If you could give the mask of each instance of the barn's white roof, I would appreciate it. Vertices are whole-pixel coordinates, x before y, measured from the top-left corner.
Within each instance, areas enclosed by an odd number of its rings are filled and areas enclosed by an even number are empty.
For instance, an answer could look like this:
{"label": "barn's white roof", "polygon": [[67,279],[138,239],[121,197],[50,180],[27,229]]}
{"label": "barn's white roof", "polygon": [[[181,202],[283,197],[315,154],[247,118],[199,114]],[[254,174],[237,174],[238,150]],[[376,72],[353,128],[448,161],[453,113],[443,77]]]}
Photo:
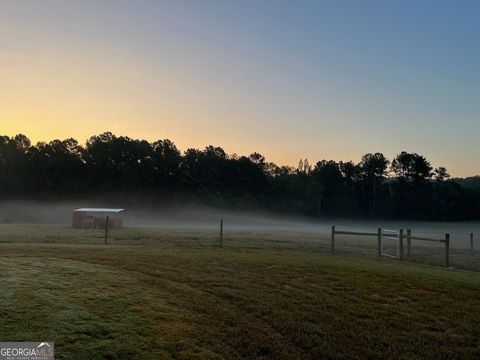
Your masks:
{"label": "barn's white roof", "polygon": [[114,213],[118,213],[124,211],[124,209],[105,208],[81,208],[73,210],[75,212],[97,212],[108,213],[106,212]]}

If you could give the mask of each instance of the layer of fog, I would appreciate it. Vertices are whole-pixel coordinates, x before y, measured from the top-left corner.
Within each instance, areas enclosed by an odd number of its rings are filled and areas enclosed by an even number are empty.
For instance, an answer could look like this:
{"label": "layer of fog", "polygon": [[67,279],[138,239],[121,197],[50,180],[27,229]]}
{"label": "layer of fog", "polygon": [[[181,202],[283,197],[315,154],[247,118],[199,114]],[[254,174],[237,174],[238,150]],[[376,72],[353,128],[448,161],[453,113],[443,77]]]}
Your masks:
{"label": "layer of fog", "polygon": [[[328,235],[333,224],[339,229],[346,230],[375,232],[378,227],[395,230],[411,228],[414,234],[439,238],[443,238],[446,233],[450,233],[452,246],[466,248],[470,246],[469,233],[476,233],[476,246],[480,248],[480,221],[472,222],[437,222],[365,220],[330,219],[324,218],[315,219],[297,216],[285,216],[262,212],[230,211],[192,205],[188,206],[166,206],[154,208],[136,205],[125,209],[124,222],[125,226],[143,228],[194,229],[213,230],[218,229],[220,219],[224,219],[224,231],[284,232],[293,233],[307,233],[323,235]],[[54,203],[23,201],[2,201],[0,205],[0,223],[61,224],[67,225],[71,223],[72,210],[81,207],[117,207],[110,204],[86,202],[68,202]]]}

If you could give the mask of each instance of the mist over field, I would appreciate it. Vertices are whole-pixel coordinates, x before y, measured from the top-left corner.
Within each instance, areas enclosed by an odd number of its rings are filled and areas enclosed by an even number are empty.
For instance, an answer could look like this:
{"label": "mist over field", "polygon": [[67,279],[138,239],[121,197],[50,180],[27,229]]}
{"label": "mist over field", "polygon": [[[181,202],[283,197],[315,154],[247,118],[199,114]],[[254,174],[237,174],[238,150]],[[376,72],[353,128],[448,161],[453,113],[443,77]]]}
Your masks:
{"label": "mist over field", "polygon": [[[279,215],[267,212],[237,211],[218,209],[193,204],[172,206],[144,207],[137,205],[125,207],[124,226],[133,228],[198,229],[215,231],[219,226],[220,219],[224,220],[224,232],[234,231],[281,233],[300,233],[317,234],[321,236],[329,236],[332,225],[336,225],[337,229],[357,231],[375,231],[379,227],[393,230],[406,229],[410,228],[416,235],[431,236],[441,238],[448,232],[451,236],[451,246],[459,248],[466,248],[470,246],[469,233],[476,233],[476,243],[480,234],[480,221],[452,222],[429,222],[401,220],[397,221],[377,220],[365,220],[338,218],[313,218],[298,216]],[[2,201],[0,205],[0,222],[4,223],[47,224],[55,224],[68,226],[71,222],[72,210],[81,207],[119,207],[103,203],[91,202],[52,202],[20,201]]]}

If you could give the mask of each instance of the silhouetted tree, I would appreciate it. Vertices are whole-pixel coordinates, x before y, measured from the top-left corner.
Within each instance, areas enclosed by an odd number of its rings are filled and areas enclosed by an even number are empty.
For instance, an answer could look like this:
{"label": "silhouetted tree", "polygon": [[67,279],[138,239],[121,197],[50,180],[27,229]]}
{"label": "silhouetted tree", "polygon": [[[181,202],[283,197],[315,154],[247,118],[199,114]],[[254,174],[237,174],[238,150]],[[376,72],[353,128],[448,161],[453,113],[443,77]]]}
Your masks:
{"label": "silhouetted tree", "polygon": [[366,189],[368,208],[368,212],[371,216],[375,214],[377,202],[378,194],[382,192],[382,188],[383,182],[387,174],[387,169],[390,162],[382,153],[368,153],[363,156],[359,166],[360,172],[360,176],[364,184],[364,188]]}
{"label": "silhouetted tree", "polygon": [[440,182],[444,181],[449,178],[450,178],[450,175],[445,167],[439,167],[434,170],[434,175],[436,180]]}
{"label": "silhouetted tree", "polygon": [[425,157],[415,153],[408,153],[404,151],[395,157],[392,162],[391,169],[396,176],[396,180],[393,184],[394,198],[394,202],[396,206],[395,214],[399,217],[409,217],[420,218],[432,212],[432,205],[434,202],[432,185],[429,180],[433,177],[432,167]]}
{"label": "silhouetted tree", "polygon": [[411,183],[415,183],[417,184],[431,178],[433,174],[432,173],[432,167],[425,157],[414,153],[408,153],[403,151],[394,158],[391,168],[399,180]]}
{"label": "silhouetted tree", "polygon": [[153,178],[154,186],[157,190],[161,190],[163,191],[176,189],[180,180],[180,167],[182,159],[180,151],[177,148],[174,143],[167,139],[157,141],[152,144]]}

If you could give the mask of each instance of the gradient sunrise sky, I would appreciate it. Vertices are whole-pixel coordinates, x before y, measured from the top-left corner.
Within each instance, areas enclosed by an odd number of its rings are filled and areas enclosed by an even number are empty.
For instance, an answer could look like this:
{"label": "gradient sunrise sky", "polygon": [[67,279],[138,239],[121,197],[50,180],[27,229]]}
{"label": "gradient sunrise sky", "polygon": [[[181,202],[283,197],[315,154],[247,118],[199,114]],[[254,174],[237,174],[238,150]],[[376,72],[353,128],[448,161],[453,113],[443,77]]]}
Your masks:
{"label": "gradient sunrise sky", "polygon": [[222,146],[228,153],[249,154],[255,150],[278,164],[296,165],[301,157],[312,162],[323,159],[359,161],[363,153],[381,151],[390,158],[403,150],[424,154],[435,166],[446,166],[454,176],[480,174],[480,0],[357,1],[207,0],[138,1],[0,0],[0,135],[24,133],[35,142],[72,137],[83,143],[90,135],[108,131],[121,135],[152,140],[170,138],[182,150],[209,145]]}

